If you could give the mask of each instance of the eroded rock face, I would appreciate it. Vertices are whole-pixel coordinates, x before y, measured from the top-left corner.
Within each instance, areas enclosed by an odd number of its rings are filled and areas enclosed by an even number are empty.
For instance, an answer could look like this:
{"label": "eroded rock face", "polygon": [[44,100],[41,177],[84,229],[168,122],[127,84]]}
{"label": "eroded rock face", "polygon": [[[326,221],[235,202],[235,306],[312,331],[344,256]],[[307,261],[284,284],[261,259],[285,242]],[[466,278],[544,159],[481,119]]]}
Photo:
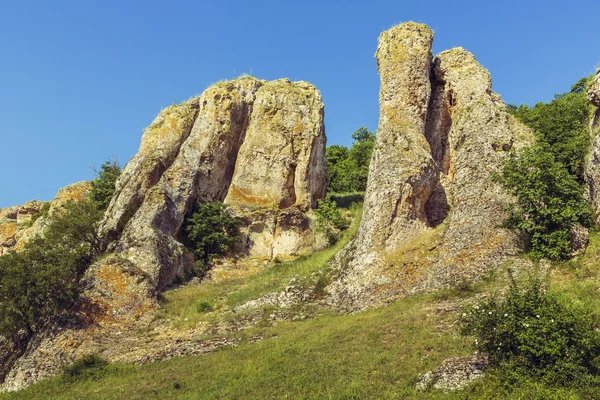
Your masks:
{"label": "eroded rock face", "polygon": [[61,189],[50,203],[47,215],[38,218],[31,224],[32,218],[40,213],[46,202],[36,200],[28,202],[21,206],[10,207],[0,210],[0,256],[12,250],[20,251],[29,240],[42,232],[47,222],[47,216],[52,214],[69,201],[80,201],[87,198],[91,187],[90,182],[80,182]]}
{"label": "eroded rock face", "polygon": [[589,102],[596,107],[600,107],[600,69],[596,73],[595,77],[589,87],[586,94]]}
{"label": "eroded rock face", "polygon": [[431,59],[432,32],[427,26],[410,22],[394,27],[380,36],[376,55],[381,79],[380,104],[380,120],[367,188],[362,222],[356,239],[337,255],[331,264],[341,273],[341,279],[331,287],[335,297],[350,308],[363,306],[382,299],[452,284],[464,279],[474,280],[520,250],[516,234],[497,227],[505,218],[505,211],[511,199],[490,179],[510,149],[523,146],[532,140],[531,132],[508,114],[499,96],[492,92],[490,75],[476,60],[472,54],[461,48],[446,51]]}
{"label": "eroded rock face", "polygon": [[[237,80],[219,83],[209,88],[200,96],[169,111],[165,110],[146,132],[139,152],[125,170],[117,185],[117,194],[111,202],[101,229],[117,252],[145,271],[160,290],[193,267],[193,257],[178,239],[185,217],[197,202],[224,201],[236,206],[240,216],[247,214],[246,206],[282,210],[292,206],[305,212],[316,206],[316,201],[324,196],[326,180],[325,139],[323,120],[323,106],[319,92],[310,83],[285,80],[266,82],[250,77],[244,77]],[[246,244],[245,253],[271,259],[274,250],[257,250],[265,246],[255,244],[271,240],[274,244],[278,237],[267,229],[264,235],[254,235]],[[290,255],[306,251],[304,237],[289,245]],[[168,128],[162,128],[171,117]]]}
{"label": "eroded rock face", "polygon": [[[600,222],[600,108],[597,108],[592,117],[590,125],[590,132],[592,140],[590,152],[586,169],[586,180],[589,190],[589,197],[591,201],[597,217],[596,222]],[[596,107],[600,107],[600,69],[596,75],[592,83],[587,90],[587,97],[591,104]]]}
{"label": "eroded rock face", "polygon": [[30,201],[21,206],[18,206],[0,209],[0,256],[17,247],[23,236],[25,231],[31,228],[29,224],[33,216],[39,213],[45,202],[37,201]]}
{"label": "eroded rock face", "polygon": [[323,198],[326,184],[325,141],[323,122],[324,110],[320,95],[312,85],[302,82],[292,84],[289,80],[283,79],[264,84],[257,93],[245,139],[239,151],[234,172],[225,202],[232,204],[242,204],[283,209],[294,205],[306,211],[315,207],[317,200]]}

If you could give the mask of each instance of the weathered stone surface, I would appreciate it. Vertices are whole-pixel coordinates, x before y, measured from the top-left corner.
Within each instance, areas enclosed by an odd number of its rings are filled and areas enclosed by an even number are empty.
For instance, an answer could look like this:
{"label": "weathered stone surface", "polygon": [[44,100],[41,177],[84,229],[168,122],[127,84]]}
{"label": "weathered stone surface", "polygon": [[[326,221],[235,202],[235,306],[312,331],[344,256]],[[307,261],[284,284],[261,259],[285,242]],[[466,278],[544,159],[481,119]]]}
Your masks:
{"label": "weathered stone surface", "polygon": [[45,225],[47,216],[51,215],[68,201],[81,201],[87,197],[92,185],[88,182],[80,182],[61,189],[50,203],[48,213],[44,216],[37,218],[35,222],[31,224],[32,217],[40,213],[45,202],[39,201],[30,201],[21,206],[10,207],[0,210],[0,256],[12,250],[18,251],[22,250],[23,246],[33,237],[42,232]]}
{"label": "weathered stone surface", "polygon": [[291,83],[287,78],[266,83],[257,92],[245,140],[240,148],[236,163],[236,167],[225,202],[235,204],[244,204],[283,209],[294,205],[304,210],[315,208],[317,200],[323,198],[326,182],[325,138],[323,125],[324,109],[320,94],[315,87],[305,82]]}
{"label": "weathered stone surface", "polygon": [[436,166],[424,134],[431,89],[429,73],[431,68],[431,46],[434,33],[424,24],[408,23],[394,27],[380,36],[376,54],[381,81],[379,100],[380,104],[380,119],[376,142],[369,170],[369,179],[365,196],[363,217],[356,239],[345,248],[337,258],[336,264],[351,264],[340,266],[347,272],[345,289],[353,292],[375,284],[385,284],[388,280],[382,272],[386,264],[385,257],[401,243],[427,227],[425,205],[438,179]]}
{"label": "weathered stone surface", "polygon": [[[589,189],[588,194],[595,212],[596,218],[596,222],[600,223],[600,108],[597,108],[592,116],[590,124],[591,144],[590,154],[588,160],[585,177]],[[587,97],[591,104],[600,107],[600,71],[599,69],[587,92]]]}
{"label": "weathered stone surface", "polygon": [[[326,173],[323,116],[323,106],[319,92],[309,83],[284,80],[266,82],[250,77],[244,77],[237,80],[219,83],[209,88],[199,98],[192,100],[199,107],[189,134],[185,138],[176,131],[168,131],[183,140],[164,140],[177,149],[170,152],[175,155],[166,168],[151,168],[163,175],[139,185],[138,180],[123,178],[118,185],[120,192],[113,200],[105,218],[104,231],[109,238],[120,230],[109,226],[123,226],[123,232],[114,245],[116,251],[147,272],[160,291],[193,266],[193,257],[177,239],[184,219],[196,202],[226,201],[235,205],[271,208],[278,210],[294,206],[305,211],[311,209],[324,194]],[[247,254],[259,253],[263,256],[264,250],[252,250],[253,244],[271,240],[276,245],[278,240],[266,229],[264,238],[255,237],[246,242],[250,248],[244,249]],[[292,254],[305,250],[305,239],[296,234],[297,243],[284,250]],[[126,195],[128,199],[140,199],[140,204],[133,207],[130,200],[120,203],[121,193],[140,193],[140,187],[143,195]],[[120,216],[127,215],[127,208],[132,211],[126,226]],[[146,150],[140,152],[153,153],[149,144]],[[140,166],[132,166],[131,170],[136,171]],[[138,176],[134,171],[128,174]]]}
{"label": "weathered stone surface", "polygon": [[489,360],[486,356],[476,355],[465,357],[455,357],[443,361],[442,365],[439,369],[428,372],[420,377],[420,379],[416,386],[418,390],[423,391],[433,388],[445,391],[452,391],[461,390],[474,381],[483,377],[485,370],[489,364]]}
{"label": "weathered stone surface", "polygon": [[573,257],[585,253],[585,251],[589,242],[589,230],[586,228],[578,224],[576,224],[571,226],[569,231],[570,237],[570,256]]}
{"label": "weathered stone surface", "polygon": [[588,88],[587,93],[587,97],[589,102],[595,106],[600,108],[600,68],[596,73],[596,74],[592,82]]}
{"label": "weathered stone surface", "polygon": [[193,266],[193,257],[176,238],[186,215],[197,201],[221,201],[225,198],[233,172],[238,151],[244,139],[255,95],[262,82],[253,78],[243,78],[236,81],[221,83],[206,90],[199,99],[200,109],[188,138],[182,144],[177,157],[159,180],[157,184],[150,189],[142,205],[131,219],[117,245],[117,250],[149,274],[156,284],[157,288],[161,289],[172,282],[177,275],[181,275]]}
{"label": "weathered stone surface", "polygon": [[444,51],[431,61],[431,41],[433,36],[428,27],[410,22],[397,26],[381,35],[376,55],[381,78],[380,107],[380,123],[370,168],[362,222],[356,239],[336,256],[332,264],[342,278],[332,286],[332,292],[344,305],[365,306],[378,300],[452,284],[465,279],[473,280],[520,250],[516,234],[498,227],[506,216],[505,211],[511,200],[491,178],[510,149],[521,147],[532,140],[531,132],[508,114],[499,96],[492,92],[490,75],[476,60],[472,54],[461,48]]}
{"label": "weathered stone surface", "polygon": [[0,256],[17,247],[23,236],[25,231],[30,230],[30,222],[32,217],[39,213],[45,202],[37,201],[30,201],[21,206],[18,206],[0,209]]}
{"label": "weathered stone surface", "polygon": [[108,238],[116,238],[120,234],[128,220],[142,203],[149,189],[157,183],[162,175],[173,163],[183,142],[187,139],[197,115],[199,107],[199,98],[194,98],[181,104],[168,107],[161,112],[144,132],[139,151],[130,161],[123,170],[116,184],[116,192],[111,201],[101,225],[101,229]]}

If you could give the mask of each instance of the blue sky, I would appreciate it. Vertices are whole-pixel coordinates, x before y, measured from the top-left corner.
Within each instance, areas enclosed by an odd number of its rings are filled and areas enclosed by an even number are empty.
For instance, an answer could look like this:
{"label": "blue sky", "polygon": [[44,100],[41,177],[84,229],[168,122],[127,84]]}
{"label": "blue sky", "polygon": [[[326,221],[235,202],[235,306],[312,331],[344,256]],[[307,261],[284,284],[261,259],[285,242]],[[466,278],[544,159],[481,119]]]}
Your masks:
{"label": "blue sky", "polygon": [[466,1],[298,1],[123,1],[1,1],[0,5],[0,208],[35,199],[50,200],[61,186],[94,177],[92,167],[114,156],[126,163],[137,150],[143,130],[163,107],[201,93],[209,84],[246,73],[268,80],[284,77],[312,82],[321,90],[325,104],[328,144],[351,144],[350,134],[361,125],[377,130],[379,81],[374,56],[379,33],[400,22],[411,20],[426,23],[435,30],[434,53],[456,46],[466,47],[492,74],[495,89],[509,103],[529,103],[551,100],[554,94],[566,91],[577,79],[591,73],[600,62],[600,41],[597,34],[598,1],[504,1],[500,2]]}

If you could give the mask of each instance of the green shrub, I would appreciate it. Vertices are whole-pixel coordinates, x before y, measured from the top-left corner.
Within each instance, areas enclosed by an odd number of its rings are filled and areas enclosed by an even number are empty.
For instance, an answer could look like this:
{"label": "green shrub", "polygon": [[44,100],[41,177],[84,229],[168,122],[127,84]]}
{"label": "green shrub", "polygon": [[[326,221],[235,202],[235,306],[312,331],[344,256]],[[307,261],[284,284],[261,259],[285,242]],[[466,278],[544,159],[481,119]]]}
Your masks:
{"label": "green shrub", "polygon": [[202,301],[198,303],[197,308],[198,313],[204,313],[212,311],[213,309],[212,305],[208,302],[204,301]]}
{"label": "green shrub", "polygon": [[76,303],[79,292],[78,284],[79,278],[101,250],[96,230],[101,213],[93,201],[75,202],[67,203],[63,209],[58,210],[48,217],[48,224],[44,231],[44,235],[35,237],[29,241],[19,253],[12,252],[0,258],[0,335],[11,338],[23,333],[30,337],[62,313],[68,310]]}
{"label": "green shrub", "polygon": [[597,330],[599,320],[589,309],[545,288],[540,278],[529,278],[523,285],[518,285],[511,274],[511,283],[505,298],[501,299],[493,297],[481,303],[463,309],[460,318],[461,334],[475,336],[474,347],[479,351],[489,354],[491,365],[497,367],[500,374],[509,380],[517,380],[526,377],[542,380],[549,385],[567,386],[580,384],[600,372],[600,334]]}
{"label": "green shrub", "polygon": [[208,271],[210,261],[215,257],[224,256],[235,244],[239,240],[241,236],[239,228],[240,224],[240,220],[232,216],[224,203],[199,203],[195,207],[191,214],[184,222],[183,226],[184,242],[188,248],[192,251],[196,259],[194,275],[203,277]]}
{"label": "green shrub", "polygon": [[115,160],[107,161],[103,163],[99,171],[97,171],[97,176],[91,183],[92,187],[89,198],[99,204],[99,209],[104,210],[108,207],[111,199],[115,192],[115,184],[121,172],[121,168],[116,159]]}
{"label": "green shrub", "polygon": [[96,354],[90,354],[85,356],[81,359],[63,368],[63,376],[66,378],[71,378],[76,377],[82,375],[86,371],[91,369],[100,368],[108,365],[108,362],[100,356]]}
{"label": "green shrub", "polygon": [[319,200],[317,208],[314,210],[317,217],[318,227],[320,230],[324,231],[331,245],[339,240],[340,232],[348,228],[350,221],[345,217],[337,206],[336,202],[330,199],[323,200]]}
{"label": "green shrub", "polygon": [[499,183],[516,198],[516,203],[510,211],[509,218],[504,222],[505,227],[516,229],[523,233],[528,243],[530,254],[534,259],[544,257],[554,260],[568,258],[570,251],[570,229],[573,224],[590,225],[591,209],[584,197],[583,187],[578,183],[575,176],[571,175],[562,163],[556,161],[553,154],[540,147],[525,148],[518,154],[511,154],[504,162],[499,174],[494,176],[494,180]]}

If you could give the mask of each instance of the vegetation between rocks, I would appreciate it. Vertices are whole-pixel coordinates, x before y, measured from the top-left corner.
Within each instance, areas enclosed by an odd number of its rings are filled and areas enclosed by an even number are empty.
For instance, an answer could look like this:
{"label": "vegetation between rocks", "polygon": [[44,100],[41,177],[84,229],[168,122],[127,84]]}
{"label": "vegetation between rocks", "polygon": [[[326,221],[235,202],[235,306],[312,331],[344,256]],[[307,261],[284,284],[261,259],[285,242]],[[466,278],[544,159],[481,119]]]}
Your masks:
{"label": "vegetation between rocks", "polygon": [[185,220],[183,225],[184,241],[187,247],[191,250],[195,257],[195,266],[193,275],[201,278],[205,276],[208,271],[211,260],[217,257],[226,255],[241,237],[240,228],[241,221],[237,218],[232,216],[226,205],[222,203],[199,203],[194,208],[190,216]]}
{"label": "vegetation between rocks", "polygon": [[549,103],[538,103],[532,108],[526,105],[517,106],[509,105],[508,110],[524,123],[534,130],[536,144],[508,157],[495,179],[510,193],[515,196],[516,202],[505,224],[507,227],[519,230],[525,237],[531,256],[536,259],[545,258],[556,260],[568,258],[571,251],[570,244],[570,229],[575,224],[580,224],[586,227],[591,227],[591,209],[584,197],[584,166],[590,143],[589,130],[589,121],[591,114],[591,107],[586,99],[585,90],[591,78],[583,78],[576,83],[568,93],[556,95],[554,100]]}

